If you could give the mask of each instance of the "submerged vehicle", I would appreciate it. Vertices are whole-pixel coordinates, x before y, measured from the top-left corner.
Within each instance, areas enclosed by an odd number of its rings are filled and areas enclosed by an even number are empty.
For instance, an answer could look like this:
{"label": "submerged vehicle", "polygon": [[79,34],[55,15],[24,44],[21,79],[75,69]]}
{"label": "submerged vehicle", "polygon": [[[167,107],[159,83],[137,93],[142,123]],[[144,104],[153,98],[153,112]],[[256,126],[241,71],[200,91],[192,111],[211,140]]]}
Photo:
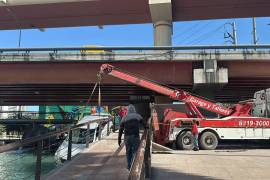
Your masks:
{"label": "submerged vehicle", "polygon": [[[86,148],[87,132],[87,125],[86,125],[72,131],[72,142],[71,157],[75,156],[81,152]],[[55,153],[55,159],[58,161],[63,161],[67,160],[68,148],[68,137],[67,135],[65,139],[62,143],[58,148]],[[111,118],[111,115],[107,113],[99,113],[101,114],[90,115],[86,116],[80,120],[77,124],[78,125],[87,123],[92,121],[101,120],[107,120]],[[94,123],[90,123],[89,128],[90,133],[89,134],[89,143],[92,143],[98,140],[99,124],[95,122]],[[107,123],[101,123],[101,137],[105,137],[107,134],[107,128],[111,129],[112,127],[112,122],[110,121]]]}

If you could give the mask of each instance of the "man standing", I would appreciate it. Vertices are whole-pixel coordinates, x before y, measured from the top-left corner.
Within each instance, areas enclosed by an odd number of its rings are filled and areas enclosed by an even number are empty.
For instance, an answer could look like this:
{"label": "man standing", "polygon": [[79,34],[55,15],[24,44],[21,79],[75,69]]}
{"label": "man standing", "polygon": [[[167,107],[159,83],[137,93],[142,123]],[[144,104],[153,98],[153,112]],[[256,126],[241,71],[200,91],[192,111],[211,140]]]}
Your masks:
{"label": "man standing", "polygon": [[198,130],[198,121],[194,120],[193,119],[192,126],[192,133],[194,137],[194,146],[193,150],[195,151],[199,151],[198,138],[199,131]]}
{"label": "man standing", "polygon": [[139,145],[140,140],[139,131],[140,121],[142,121],[142,116],[137,113],[135,108],[134,105],[129,105],[128,107],[127,114],[128,115],[124,116],[121,122],[119,132],[118,141],[119,147],[121,143],[121,138],[124,130],[125,137],[124,135],[124,141],[126,148],[126,152],[127,166],[128,170],[130,170],[132,163],[134,157]]}

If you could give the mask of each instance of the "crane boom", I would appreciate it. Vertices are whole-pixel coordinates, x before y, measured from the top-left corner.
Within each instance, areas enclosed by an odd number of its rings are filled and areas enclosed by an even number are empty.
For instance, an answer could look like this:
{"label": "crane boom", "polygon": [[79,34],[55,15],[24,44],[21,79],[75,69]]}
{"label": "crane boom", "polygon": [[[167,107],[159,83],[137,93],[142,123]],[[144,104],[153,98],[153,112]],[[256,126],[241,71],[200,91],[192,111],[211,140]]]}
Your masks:
{"label": "crane boom", "polygon": [[163,86],[151,81],[137,77],[135,76],[122,71],[109,64],[103,64],[100,69],[99,75],[100,74],[107,74],[131,83],[154,91],[167,96],[175,100],[186,102],[184,103],[191,105],[191,107],[197,114],[201,114],[199,113],[196,107],[200,107],[209,111],[212,112],[219,114],[223,116],[228,116],[232,114],[233,110],[229,108],[226,108],[222,106],[194,96],[185,91],[181,90],[176,90]]}

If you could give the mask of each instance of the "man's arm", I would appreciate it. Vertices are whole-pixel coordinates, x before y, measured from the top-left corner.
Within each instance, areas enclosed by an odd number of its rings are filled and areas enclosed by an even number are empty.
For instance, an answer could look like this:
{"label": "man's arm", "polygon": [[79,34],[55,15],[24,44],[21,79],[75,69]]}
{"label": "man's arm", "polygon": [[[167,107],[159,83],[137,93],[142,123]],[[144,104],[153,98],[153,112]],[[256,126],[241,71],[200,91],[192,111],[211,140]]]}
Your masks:
{"label": "man's arm", "polygon": [[124,121],[122,120],[120,124],[119,132],[118,137],[118,144],[120,147],[121,143],[121,139],[124,129]]}

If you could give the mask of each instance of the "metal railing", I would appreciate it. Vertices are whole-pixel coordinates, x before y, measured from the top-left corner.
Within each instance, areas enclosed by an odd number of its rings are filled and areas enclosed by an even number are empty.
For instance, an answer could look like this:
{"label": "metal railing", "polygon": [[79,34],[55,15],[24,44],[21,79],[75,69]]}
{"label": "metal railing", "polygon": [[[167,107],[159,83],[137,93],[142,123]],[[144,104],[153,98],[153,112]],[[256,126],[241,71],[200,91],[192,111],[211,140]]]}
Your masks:
{"label": "metal railing", "polygon": [[11,140],[18,139],[16,140],[21,139],[22,139],[22,135],[18,134],[13,135],[5,134],[1,134],[0,136],[0,140]]}
{"label": "metal railing", "polygon": [[27,53],[31,52],[35,52],[42,51],[46,52],[72,51],[78,51],[83,52],[99,50],[110,51],[136,51],[149,50],[153,51],[168,50],[208,50],[212,49],[216,50],[237,49],[270,49],[270,44],[262,44],[258,45],[248,44],[244,44],[242,45],[205,45],[185,46],[160,46],[156,47],[152,46],[133,46],[127,47],[129,46],[109,47],[65,47],[45,48],[0,48],[0,53],[7,52],[27,52]]}
{"label": "metal railing", "polygon": [[[163,60],[192,61],[206,59],[219,59],[229,60],[233,57],[229,56],[232,54],[236,60],[256,59],[269,60],[270,52],[270,44],[265,44],[263,45],[213,45],[191,46],[170,46],[148,47],[89,47],[85,48],[79,47],[66,47],[44,48],[0,48],[0,61],[6,62],[37,61],[35,62],[54,61],[107,61],[146,61]],[[95,52],[97,51],[104,51],[102,52]]]}
{"label": "metal railing", "polygon": [[[26,111],[0,111],[0,124],[34,124],[32,123],[41,124],[70,124],[76,122],[81,115],[81,114],[86,115],[90,115],[90,113],[78,112],[44,112]],[[61,117],[61,119],[53,118],[54,119],[49,118],[50,116],[55,117]]]}
{"label": "metal railing", "polygon": [[137,151],[133,162],[131,168],[129,175],[128,180],[132,180],[149,179],[151,176],[151,161],[152,143],[151,144],[152,136],[152,129],[151,124],[152,118],[149,118],[147,124],[140,141],[139,147]]}
{"label": "metal railing", "polygon": [[[29,138],[19,141],[1,146],[0,147],[0,153],[2,153],[22,147],[27,147],[25,146],[33,145],[35,149],[31,149],[31,151],[35,150],[34,151],[36,155],[35,171],[30,175],[24,178],[20,177],[20,179],[28,179],[34,176],[36,180],[40,180],[41,176],[42,160],[44,160],[42,151],[52,148],[52,146],[59,146],[62,142],[55,143],[53,144],[47,142],[53,138],[57,136],[64,135],[68,132],[68,148],[67,153],[62,156],[65,156],[68,161],[70,161],[72,157],[72,152],[73,152],[78,149],[73,149],[72,146],[73,141],[72,136],[73,131],[80,128],[84,126],[88,126],[86,132],[82,133],[80,132],[79,136],[84,136],[86,137],[86,141],[85,143],[88,148],[89,144],[93,138],[90,134],[90,124],[93,123],[97,123],[99,124],[99,128],[100,130],[96,133],[100,133],[96,136],[93,136],[99,139],[102,137],[101,134],[102,133],[101,128],[101,124],[105,125],[106,123],[107,125],[107,129],[106,129],[102,132],[107,131],[105,135],[109,135],[110,131],[110,122],[114,119],[111,117],[104,117],[100,116],[98,119],[83,123],[75,125],[74,126],[62,129],[37,136]],[[10,161],[12,162],[16,161],[19,159],[25,157],[23,156],[22,156],[17,159]],[[63,149],[57,150],[58,151],[64,151],[64,147]],[[22,169],[18,170],[17,171],[17,172],[22,171]],[[10,176],[9,174],[6,176]]]}

